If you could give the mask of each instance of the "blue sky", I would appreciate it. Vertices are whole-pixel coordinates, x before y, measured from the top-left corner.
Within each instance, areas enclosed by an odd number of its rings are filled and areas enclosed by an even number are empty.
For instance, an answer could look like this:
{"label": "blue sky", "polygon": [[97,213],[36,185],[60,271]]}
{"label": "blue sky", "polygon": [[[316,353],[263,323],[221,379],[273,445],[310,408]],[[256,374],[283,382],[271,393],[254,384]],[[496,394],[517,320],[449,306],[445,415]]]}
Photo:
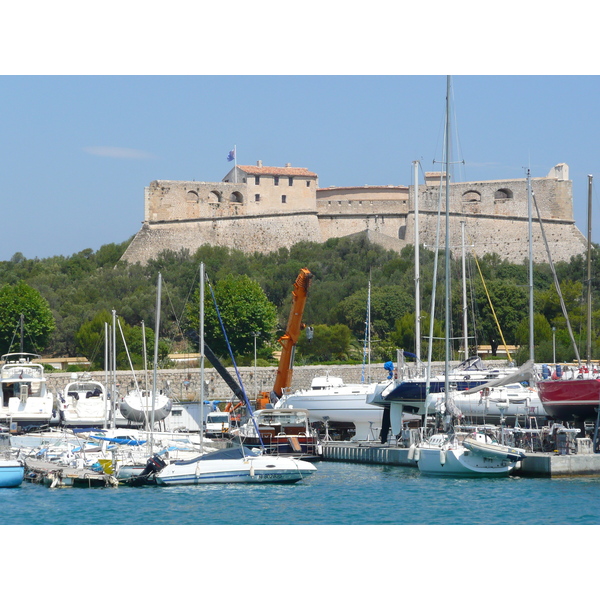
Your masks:
{"label": "blue sky", "polygon": [[[280,34],[253,45],[240,37],[245,25],[233,29],[233,34],[189,35],[179,31],[167,35],[171,18],[159,14],[156,2],[142,15],[125,14],[137,27],[127,31],[126,21],[113,27],[116,37],[97,32],[110,22],[110,12],[92,16],[99,27],[73,34],[78,45],[68,45],[59,35],[49,44],[42,17],[27,40],[43,37],[35,54],[0,70],[0,165],[3,232],[0,236],[0,260],[9,260],[17,251],[29,258],[72,254],[112,242],[121,243],[139,231],[143,218],[144,186],[157,179],[220,181],[232,166],[225,158],[235,144],[239,164],[293,165],[317,172],[320,186],[412,185],[412,160],[421,159],[424,171],[441,168],[433,162],[442,160],[446,81],[448,60],[437,61],[435,48],[428,48],[426,58],[409,67],[405,47],[384,35],[372,37],[368,49],[340,35],[336,37],[319,18],[312,26],[315,36],[327,34],[340,59],[333,63],[331,52],[319,54],[319,41],[311,53],[290,43],[277,53],[272,45],[286,41]],[[471,53],[457,62],[453,77],[454,134],[460,145],[454,156],[466,162],[455,174],[457,181],[523,177],[528,166],[533,177],[545,176],[556,163],[567,162],[573,182],[575,215],[579,229],[586,234],[587,173],[599,175],[600,78],[592,72],[558,76],[534,63],[531,74],[516,75],[520,58],[510,57],[499,70],[494,62],[478,63],[479,53],[467,44]],[[562,56],[540,61],[562,73],[570,73]],[[593,239],[600,242],[600,222],[595,194]],[[350,31],[359,27],[360,15],[343,18]],[[528,29],[519,19],[511,39]],[[306,17],[299,17],[296,27],[307,26]],[[361,23],[368,28],[378,11]],[[378,26],[385,32],[390,25],[379,19]],[[401,59],[394,68],[392,48]],[[194,49],[193,60],[181,50]]]}

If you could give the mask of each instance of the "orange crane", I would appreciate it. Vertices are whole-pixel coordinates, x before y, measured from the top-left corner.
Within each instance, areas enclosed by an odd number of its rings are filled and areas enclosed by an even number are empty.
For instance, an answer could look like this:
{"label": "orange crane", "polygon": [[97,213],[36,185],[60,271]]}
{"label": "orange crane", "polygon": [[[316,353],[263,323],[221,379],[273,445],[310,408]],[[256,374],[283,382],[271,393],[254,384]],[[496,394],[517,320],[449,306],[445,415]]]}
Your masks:
{"label": "orange crane", "polygon": [[314,275],[306,268],[302,268],[294,284],[292,294],[292,304],[285,334],[278,340],[282,348],[276,378],[271,392],[262,392],[256,401],[256,409],[264,408],[270,402],[274,403],[283,395],[283,390],[290,387],[292,382],[295,348],[302,330],[305,326],[302,322],[303,315],[309,288]]}

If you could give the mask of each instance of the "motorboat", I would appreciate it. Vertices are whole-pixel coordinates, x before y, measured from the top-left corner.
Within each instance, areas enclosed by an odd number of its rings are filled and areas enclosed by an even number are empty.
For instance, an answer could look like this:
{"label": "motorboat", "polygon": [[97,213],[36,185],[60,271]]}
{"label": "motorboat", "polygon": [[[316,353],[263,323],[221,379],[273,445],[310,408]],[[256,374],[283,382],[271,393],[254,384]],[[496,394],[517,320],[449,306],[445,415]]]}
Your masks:
{"label": "motorboat", "polygon": [[2,399],[0,405],[0,422],[10,423],[14,430],[47,426],[52,422],[54,405],[53,394],[47,390],[47,382],[42,364],[37,360],[41,358],[38,354],[20,352],[2,355],[3,364],[0,370],[0,384],[2,388]]}
{"label": "motorboat", "polygon": [[296,483],[315,473],[317,468],[311,463],[300,459],[265,454],[258,450],[237,446],[235,447],[202,454],[193,459],[186,461],[175,461],[167,465],[155,474],[155,479],[157,484],[165,486],[172,485],[231,483],[261,484],[270,483]]}
{"label": "motorboat", "polygon": [[25,464],[23,460],[13,457],[11,453],[10,435],[4,432],[0,432],[0,488],[15,487],[19,486],[24,481],[24,476]]}
{"label": "motorboat", "polygon": [[273,409],[261,409],[254,412],[252,417],[245,423],[230,433],[233,441],[238,440],[247,447],[264,449],[265,453],[272,455],[287,456],[308,459],[320,458],[322,451],[317,431],[310,426],[308,410],[296,408],[277,408]]}
{"label": "motorboat", "polygon": [[345,384],[341,378],[327,375],[313,378],[311,388],[307,390],[299,390],[283,395],[279,401],[275,404],[275,408],[302,409],[308,411],[309,417],[311,423],[319,421],[333,428],[340,425],[346,428],[353,427],[355,431],[352,441],[377,439],[382,422],[383,408],[368,403],[367,399],[378,392],[381,387],[387,386],[389,382],[381,383],[371,383]]}
{"label": "motorboat", "polygon": [[524,458],[525,454],[522,450],[494,442],[493,437],[478,431],[468,434],[464,432],[442,433],[433,434],[425,441],[409,449],[409,454],[417,463],[418,468],[421,473],[429,475],[476,477],[497,477],[510,475]]}
{"label": "motorboat", "polygon": [[110,421],[109,408],[107,402],[107,394],[103,384],[93,380],[88,377],[75,378],[66,385],[63,391],[57,398],[57,405],[60,417],[60,424],[66,427],[97,427],[105,425]]}

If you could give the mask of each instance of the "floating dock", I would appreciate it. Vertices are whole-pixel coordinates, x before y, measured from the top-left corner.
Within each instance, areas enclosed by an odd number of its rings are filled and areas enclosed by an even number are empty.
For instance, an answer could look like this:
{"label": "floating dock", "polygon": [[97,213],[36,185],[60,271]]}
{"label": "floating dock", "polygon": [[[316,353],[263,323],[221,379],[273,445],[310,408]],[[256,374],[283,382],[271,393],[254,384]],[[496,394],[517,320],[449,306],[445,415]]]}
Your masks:
{"label": "floating dock", "polygon": [[[587,452],[564,454],[541,452],[533,452],[527,453],[519,468],[512,473],[515,475],[526,477],[557,477],[580,476],[600,476],[600,455]],[[372,464],[392,465],[417,468],[416,462],[408,458],[409,449],[400,447],[383,445],[375,442],[324,442],[322,460]]]}
{"label": "floating dock", "polygon": [[119,481],[113,476],[103,472],[99,472],[88,469],[62,465],[50,462],[30,459],[26,459],[25,480],[35,483],[39,483],[51,488],[60,487],[83,487],[87,488],[96,487],[116,487]]}

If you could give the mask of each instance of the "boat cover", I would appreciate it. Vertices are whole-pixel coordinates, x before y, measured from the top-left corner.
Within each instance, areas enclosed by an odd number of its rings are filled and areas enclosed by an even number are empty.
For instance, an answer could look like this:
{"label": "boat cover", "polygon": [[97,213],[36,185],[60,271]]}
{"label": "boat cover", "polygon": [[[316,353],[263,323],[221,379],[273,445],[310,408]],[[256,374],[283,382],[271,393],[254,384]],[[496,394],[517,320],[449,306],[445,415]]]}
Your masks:
{"label": "boat cover", "polygon": [[237,447],[228,448],[207,453],[193,459],[185,461],[175,461],[174,464],[182,465],[195,463],[199,461],[214,460],[237,460],[245,457],[261,455],[254,449],[246,447],[236,446]]}

